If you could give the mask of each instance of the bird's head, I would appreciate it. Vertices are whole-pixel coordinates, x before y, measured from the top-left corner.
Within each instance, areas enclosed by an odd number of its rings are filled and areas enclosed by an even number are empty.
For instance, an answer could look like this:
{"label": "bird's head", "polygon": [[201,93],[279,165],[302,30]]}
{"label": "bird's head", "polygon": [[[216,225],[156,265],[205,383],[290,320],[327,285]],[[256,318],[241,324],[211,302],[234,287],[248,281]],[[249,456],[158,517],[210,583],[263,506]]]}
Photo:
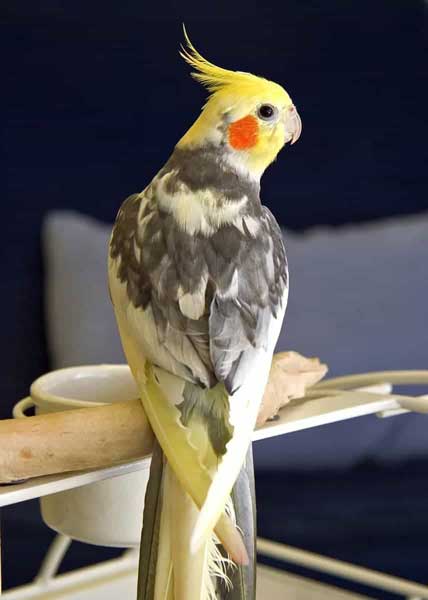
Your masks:
{"label": "bird's head", "polygon": [[194,47],[184,30],[187,48],[182,48],[181,55],[194,69],[192,76],[209,90],[210,94],[200,116],[176,146],[183,149],[201,147],[208,145],[218,147],[224,158],[235,170],[244,172],[257,180],[287,142],[294,143],[299,137],[302,129],[300,117],[289,95],[279,84],[249,73],[228,70],[217,66],[206,60]]}

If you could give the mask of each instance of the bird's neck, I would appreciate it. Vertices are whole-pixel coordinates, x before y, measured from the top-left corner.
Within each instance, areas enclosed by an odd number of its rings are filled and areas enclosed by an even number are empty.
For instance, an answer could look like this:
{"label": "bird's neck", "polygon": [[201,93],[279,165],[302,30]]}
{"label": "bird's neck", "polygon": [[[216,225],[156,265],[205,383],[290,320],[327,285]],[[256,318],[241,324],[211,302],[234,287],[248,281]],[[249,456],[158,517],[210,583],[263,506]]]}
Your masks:
{"label": "bird's neck", "polygon": [[223,146],[210,143],[206,143],[201,145],[185,147],[177,145],[169,160],[161,172],[173,171],[177,180],[183,184],[192,192],[197,192],[207,189],[229,201],[242,198],[243,195],[259,202],[260,178],[251,175],[239,159],[230,152],[226,152]]}

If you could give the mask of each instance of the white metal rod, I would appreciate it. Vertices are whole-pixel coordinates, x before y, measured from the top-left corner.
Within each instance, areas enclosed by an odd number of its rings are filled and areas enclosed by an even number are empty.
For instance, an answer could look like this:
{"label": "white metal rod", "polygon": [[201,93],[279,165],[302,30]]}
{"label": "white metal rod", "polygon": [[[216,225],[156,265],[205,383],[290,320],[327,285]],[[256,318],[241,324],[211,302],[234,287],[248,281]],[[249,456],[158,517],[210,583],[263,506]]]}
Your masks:
{"label": "white metal rod", "polygon": [[[417,412],[425,414],[428,413],[428,395],[416,396],[406,396],[398,394],[380,393],[377,391],[373,391],[374,386],[367,386],[351,390],[343,390],[326,387],[324,388],[310,390],[301,400],[319,399],[320,398],[324,400],[330,396],[335,396],[352,399],[359,396],[357,395],[362,391],[386,397],[398,404],[400,408],[392,409],[398,414],[410,411]],[[376,386],[379,388],[382,386]]]}
{"label": "white metal rod", "polygon": [[355,566],[345,562],[329,558],[309,552],[298,549],[265,539],[258,538],[257,543],[257,552],[266,556],[296,564],[346,579],[362,583],[366,585],[381,589],[406,596],[415,596],[422,599],[428,599],[428,587],[400,578],[384,574],[365,568]]}
{"label": "white metal rod", "polygon": [[383,395],[367,392],[355,391],[329,395],[324,392],[314,399],[300,398],[279,412],[279,419],[272,424],[267,424],[253,432],[253,441],[266,438],[343,420],[380,412],[380,411],[400,408],[395,396],[389,395]]}
{"label": "white metal rod", "polygon": [[38,583],[46,583],[55,576],[62,561],[64,556],[71,544],[72,539],[59,533],[55,538],[48,550],[47,554],[45,556],[38,574],[34,581]]}
{"label": "white metal rod", "polygon": [[384,371],[351,375],[328,379],[321,382],[312,387],[310,390],[332,388],[349,388],[365,386],[375,384],[386,381],[392,384],[399,385],[403,385],[414,384],[419,385],[428,384],[428,370],[405,370],[401,371]]}
{"label": "white metal rod", "polygon": [[0,507],[59,492],[107,479],[150,468],[150,459],[146,458],[119,465],[98,470],[40,477],[32,479],[19,484],[15,484],[0,486]]}
{"label": "white metal rod", "polygon": [[96,588],[97,585],[112,582],[117,578],[128,575],[136,577],[136,570],[138,566],[138,560],[136,556],[124,555],[119,558],[110,560],[56,576],[48,584],[40,582],[33,583],[6,591],[4,597],[8,600],[29,600],[32,598],[43,599],[51,597],[53,598],[68,593],[67,597],[71,598],[71,593],[74,587],[79,592],[83,588]]}

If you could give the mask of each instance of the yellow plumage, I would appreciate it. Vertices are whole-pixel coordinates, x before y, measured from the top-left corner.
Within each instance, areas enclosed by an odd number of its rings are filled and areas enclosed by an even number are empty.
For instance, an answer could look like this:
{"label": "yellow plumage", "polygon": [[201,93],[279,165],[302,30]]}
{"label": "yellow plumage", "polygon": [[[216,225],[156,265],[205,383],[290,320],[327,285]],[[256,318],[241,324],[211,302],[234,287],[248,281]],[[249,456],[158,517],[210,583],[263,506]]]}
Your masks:
{"label": "yellow plumage", "polygon": [[[182,47],[180,54],[189,65],[193,68],[192,77],[206,87],[210,93],[209,97],[200,116],[179,142],[176,146],[183,148],[187,146],[191,147],[205,142],[209,143],[212,139],[213,133],[221,115],[227,115],[231,121],[236,121],[253,112],[255,107],[267,103],[275,105],[281,113],[292,109],[293,105],[291,98],[281,85],[250,73],[229,70],[215,65],[206,59],[196,50],[184,29],[184,34],[188,48]],[[284,134],[283,127],[273,127],[268,123],[260,122],[259,132],[257,144],[236,159],[242,163],[242,169],[258,178],[275,158],[287,140]]]}

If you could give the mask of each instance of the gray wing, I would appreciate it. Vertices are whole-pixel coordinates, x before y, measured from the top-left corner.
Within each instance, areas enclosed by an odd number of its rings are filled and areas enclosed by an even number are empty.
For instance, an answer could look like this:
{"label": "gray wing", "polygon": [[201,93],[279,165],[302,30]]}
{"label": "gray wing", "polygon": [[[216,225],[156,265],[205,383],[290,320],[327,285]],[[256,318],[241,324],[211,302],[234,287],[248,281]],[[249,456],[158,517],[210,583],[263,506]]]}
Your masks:
{"label": "gray wing", "polygon": [[146,355],[151,362],[192,382],[211,388],[217,382],[210,358],[208,317],[209,311],[205,286],[200,291],[200,283],[206,280],[206,266],[196,239],[181,232],[170,215],[159,210],[155,200],[148,195],[135,194],[126,199],[117,216],[110,243],[110,258],[116,265],[116,277],[126,288],[126,294],[129,307],[126,312],[132,314],[134,334],[137,334],[135,324],[139,324],[139,331]]}
{"label": "gray wing", "polygon": [[[272,319],[276,319],[283,308],[284,297],[288,283],[287,261],[280,228],[268,208],[262,207],[262,213],[259,219],[260,228],[254,237],[245,226],[245,218],[243,227],[244,235],[238,236],[233,232],[232,237],[238,240],[237,247],[225,257],[225,262],[230,261],[234,270],[230,283],[222,281],[221,272],[217,274],[218,285],[211,306],[209,321],[210,339],[210,353],[217,378],[225,383],[228,392],[232,393],[241,386],[249,369],[253,368],[256,354],[254,350],[262,347],[266,349],[269,342],[269,332]],[[228,252],[227,238],[230,233],[219,231],[212,239],[213,250],[221,255]]]}
{"label": "gray wing", "polygon": [[[178,226],[172,215],[160,210],[155,199],[134,195],[127,199],[119,212],[113,232],[110,249],[111,259],[118,259],[117,277],[126,285],[128,298],[137,311],[150,311],[155,323],[158,340],[176,366],[172,369],[192,382],[211,387],[221,380],[230,394],[241,385],[247,368],[251,368],[252,349],[266,345],[270,323],[280,309],[287,282],[287,264],[280,229],[268,209],[263,209],[258,219],[257,233],[250,233],[243,216],[239,224],[224,225],[211,236],[189,235]],[[171,361],[158,366],[171,369]]]}

